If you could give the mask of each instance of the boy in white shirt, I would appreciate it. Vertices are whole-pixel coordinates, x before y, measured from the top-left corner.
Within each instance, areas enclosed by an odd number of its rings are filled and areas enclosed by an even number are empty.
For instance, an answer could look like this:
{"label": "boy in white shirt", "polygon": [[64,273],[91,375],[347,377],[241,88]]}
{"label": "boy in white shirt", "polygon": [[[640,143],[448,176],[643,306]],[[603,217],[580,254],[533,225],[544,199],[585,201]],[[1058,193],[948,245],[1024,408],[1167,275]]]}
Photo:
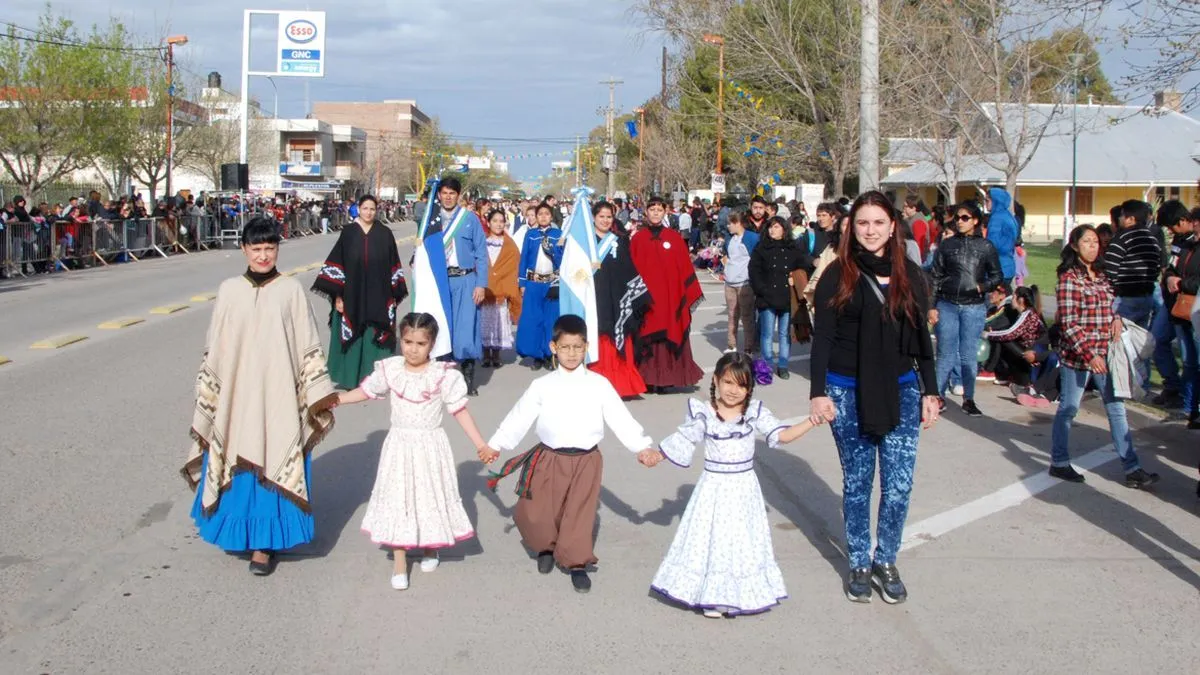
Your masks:
{"label": "boy in white shirt", "polygon": [[503,477],[519,471],[517,492],[520,497],[513,517],[526,545],[537,554],[537,568],[543,575],[551,572],[556,562],[569,571],[575,591],[586,593],[592,586],[585,567],[596,562],[592,540],[601,485],[603,461],[598,449],[606,423],[626,448],[636,453],[644,464],[656,452],[640,424],[631,415],[608,380],[584,366],[587,348],[585,320],[575,315],[563,315],[555,321],[550,349],[558,360],[558,369],[533,381],[478,456],[487,464],[493,463],[501,451],[513,451],[536,420],[539,443],[531,450],[507,461],[487,482],[493,490]]}

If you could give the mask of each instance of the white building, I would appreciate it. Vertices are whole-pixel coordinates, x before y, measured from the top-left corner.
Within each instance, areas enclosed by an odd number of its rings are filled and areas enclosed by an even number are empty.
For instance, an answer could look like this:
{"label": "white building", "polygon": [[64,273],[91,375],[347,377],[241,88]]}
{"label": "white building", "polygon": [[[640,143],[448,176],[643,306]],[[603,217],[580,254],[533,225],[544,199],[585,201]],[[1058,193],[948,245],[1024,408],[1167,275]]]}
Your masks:
{"label": "white building", "polygon": [[262,152],[251,152],[250,186],[253,191],[290,193],[303,198],[317,198],[335,194],[350,197],[361,191],[367,139],[367,131],[348,125],[334,125],[315,119],[268,119],[256,121],[254,146],[263,148]]}

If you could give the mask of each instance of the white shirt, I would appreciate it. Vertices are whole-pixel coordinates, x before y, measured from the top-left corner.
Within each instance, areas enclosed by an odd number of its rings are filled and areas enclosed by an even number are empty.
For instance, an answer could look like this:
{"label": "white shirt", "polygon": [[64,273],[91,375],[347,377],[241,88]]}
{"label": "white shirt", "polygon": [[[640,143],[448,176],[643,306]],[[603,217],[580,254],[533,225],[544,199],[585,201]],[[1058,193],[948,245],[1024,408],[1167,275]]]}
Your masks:
{"label": "white shirt", "polygon": [[688,211],[682,209],[678,215],[679,230],[682,232],[689,231],[692,227],[692,219]]}
{"label": "white shirt", "polygon": [[561,367],[551,373],[535,379],[503,421],[488,443],[492,448],[507,452],[517,448],[531,425],[536,421],[536,435],[541,442],[552,448],[572,448],[587,449],[598,445],[603,438],[606,423],[621,443],[631,451],[636,452],[652,446],[652,439],[646,435],[643,428],[632,416],[609,381],[581,364],[573,372]]}

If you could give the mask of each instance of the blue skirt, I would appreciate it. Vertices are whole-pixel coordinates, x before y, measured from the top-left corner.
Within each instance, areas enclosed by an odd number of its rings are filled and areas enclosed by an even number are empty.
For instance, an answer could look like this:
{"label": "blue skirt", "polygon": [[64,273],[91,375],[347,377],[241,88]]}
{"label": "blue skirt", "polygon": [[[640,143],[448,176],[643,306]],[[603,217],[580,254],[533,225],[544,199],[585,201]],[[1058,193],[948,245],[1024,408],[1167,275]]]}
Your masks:
{"label": "blue skirt", "polygon": [[[312,541],[314,533],[314,517],[281,494],[262,485],[254,473],[246,471],[235,471],[231,485],[221,496],[216,509],[211,515],[206,516],[201,502],[203,492],[202,487],[197,489],[191,515],[203,540],[230,552],[284,550]],[[305,458],[306,482],[310,474],[311,456]],[[205,452],[201,476],[206,474],[208,456]]]}
{"label": "blue skirt", "polygon": [[515,347],[519,356],[540,359],[549,359],[552,355],[549,348],[549,344],[553,336],[553,326],[559,316],[559,300],[546,298],[552,284],[547,283],[526,281],[521,314],[519,318]]}

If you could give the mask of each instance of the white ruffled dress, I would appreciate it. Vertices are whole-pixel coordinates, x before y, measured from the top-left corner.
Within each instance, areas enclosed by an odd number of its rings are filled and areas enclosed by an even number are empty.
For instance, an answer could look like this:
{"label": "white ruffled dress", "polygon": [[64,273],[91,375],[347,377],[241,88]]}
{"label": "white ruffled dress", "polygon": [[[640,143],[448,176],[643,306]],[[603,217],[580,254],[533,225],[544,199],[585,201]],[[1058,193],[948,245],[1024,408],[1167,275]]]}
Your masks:
{"label": "white ruffled dress", "polygon": [[778,433],[786,428],[759,400],[751,400],[746,416],[729,422],[721,420],[710,403],[689,399],[687,419],[679,429],[661,443],[660,449],[669,461],[683,467],[690,466],[696,444],[703,442],[705,451],[704,470],[695,487],[668,552],[652,582],[651,589],[683,605],[698,609],[713,609],[732,615],[764,612],[787,596],[782,574],[775,560],[763,494],[753,467],[756,433],[765,436],[770,447],[778,447]]}
{"label": "white ruffled dress", "polygon": [[444,408],[453,415],[467,406],[467,387],[462,374],[447,363],[433,361],[420,373],[408,372],[403,356],[377,361],[374,370],[360,385],[371,398],[389,397],[391,408],[391,427],[383,443],[376,479],[361,527],[374,543],[394,548],[444,548],[473,537],[474,531],[463,507],[457,479],[457,472],[448,437],[442,426]]}

